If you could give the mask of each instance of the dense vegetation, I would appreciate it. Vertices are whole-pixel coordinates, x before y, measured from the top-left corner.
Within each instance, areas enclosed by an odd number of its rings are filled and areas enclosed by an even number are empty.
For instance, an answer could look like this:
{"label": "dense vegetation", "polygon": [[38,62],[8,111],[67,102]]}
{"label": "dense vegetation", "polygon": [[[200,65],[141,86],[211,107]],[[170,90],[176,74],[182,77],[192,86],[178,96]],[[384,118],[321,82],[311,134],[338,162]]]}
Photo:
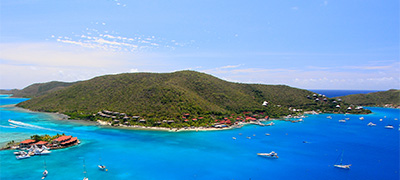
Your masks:
{"label": "dense vegetation", "polygon": [[339,97],[348,103],[357,105],[370,106],[382,106],[389,105],[393,107],[395,107],[400,106],[400,90],[391,90],[387,91],[384,91],[365,94],[357,94]]}
{"label": "dense vegetation", "polygon": [[[244,112],[248,112],[252,115],[275,117],[298,113],[290,109],[317,110],[332,112],[341,108],[335,108],[334,99],[330,99],[315,101],[316,97],[310,98],[314,94],[309,91],[282,85],[245,84],[228,82],[207,74],[191,71],[180,71],[172,73],[134,73],[102,76],[86,81],[79,82],[69,87],[43,95],[21,103],[17,106],[38,111],[65,113],[73,118],[96,120],[100,117],[92,115],[104,110],[124,113],[130,116],[139,116],[147,120],[147,124],[151,125],[162,120],[173,120],[184,123],[183,114],[190,114],[190,118],[204,117],[204,121],[210,122],[216,119],[242,117]],[[265,100],[269,103],[267,107],[261,105]]]}
{"label": "dense vegetation", "polygon": [[13,97],[26,97],[28,98],[35,97],[50,93],[51,92],[59,90],[72,85],[75,83],[68,83],[64,82],[52,81],[53,82],[41,83],[36,83],[29,86],[21,90],[16,89],[10,90],[0,90],[0,93],[3,94],[13,94]]}

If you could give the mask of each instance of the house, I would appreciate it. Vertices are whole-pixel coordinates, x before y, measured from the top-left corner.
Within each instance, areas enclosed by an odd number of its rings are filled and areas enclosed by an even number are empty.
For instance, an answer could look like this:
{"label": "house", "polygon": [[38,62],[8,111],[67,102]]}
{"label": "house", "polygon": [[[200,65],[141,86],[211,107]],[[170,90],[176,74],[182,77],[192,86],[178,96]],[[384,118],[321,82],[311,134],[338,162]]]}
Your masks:
{"label": "house", "polygon": [[35,143],[35,140],[30,139],[26,139],[28,140],[25,140],[21,142],[20,143],[19,147],[22,148],[28,148]]}

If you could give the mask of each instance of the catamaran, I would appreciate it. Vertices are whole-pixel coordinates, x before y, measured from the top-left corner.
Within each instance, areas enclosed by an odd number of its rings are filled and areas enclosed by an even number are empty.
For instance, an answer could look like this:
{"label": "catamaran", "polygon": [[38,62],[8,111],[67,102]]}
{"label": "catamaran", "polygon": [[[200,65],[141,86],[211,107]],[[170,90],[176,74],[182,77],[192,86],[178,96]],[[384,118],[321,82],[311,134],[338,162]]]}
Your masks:
{"label": "catamaran", "polygon": [[[334,167],[340,168],[343,169],[350,169],[351,164],[344,164],[342,163],[343,157],[343,151],[336,161],[336,164],[335,162]],[[337,162],[339,158],[340,156],[340,161],[338,164]]]}

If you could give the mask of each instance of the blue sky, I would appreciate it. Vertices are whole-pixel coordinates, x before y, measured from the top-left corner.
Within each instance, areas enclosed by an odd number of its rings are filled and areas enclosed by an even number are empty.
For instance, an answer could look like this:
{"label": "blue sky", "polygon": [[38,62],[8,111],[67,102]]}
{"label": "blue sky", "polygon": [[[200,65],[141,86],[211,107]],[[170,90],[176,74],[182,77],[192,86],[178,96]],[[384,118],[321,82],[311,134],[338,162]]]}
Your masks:
{"label": "blue sky", "polygon": [[86,80],[100,75],[130,72],[171,72],[181,70],[193,70],[207,73],[232,82],[271,84],[282,84],[305,89],[342,89],[385,90],[400,87],[399,34],[399,1],[352,0],[274,1],[224,1],[207,0],[199,1],[176,0],[170,1],[82,0],[14,0],[10,1],[0,0],[0,64],[0,88],[22,88],[36,82]]}

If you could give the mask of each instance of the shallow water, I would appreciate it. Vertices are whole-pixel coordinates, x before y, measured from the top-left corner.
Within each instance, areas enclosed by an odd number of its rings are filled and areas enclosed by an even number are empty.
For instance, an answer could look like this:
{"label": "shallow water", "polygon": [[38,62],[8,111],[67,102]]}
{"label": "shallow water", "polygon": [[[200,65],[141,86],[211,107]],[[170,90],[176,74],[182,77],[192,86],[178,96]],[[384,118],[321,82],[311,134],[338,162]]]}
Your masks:
{"label": "shallow water", "polygon": [[[399,122],[395,118],[400,119],[400,109],[370,108],[374,113],[369,115],[344,115],[331,114],[315,115],[304,118],[304,122],[298,123],[275,121],[275,126],[265,127],[250,125],[235,130],[200,132],[181,132],[175,133],[167,132],[128,130],[101,127],[68,121],[55,120],[53,116],[42,113],[29,112],[13,107],[0,107],[0,143],[5,143],[11,140],[24,140],[34,134],[51,134],[64,133],[78,137],[82,143],[77,146],[61,150],[54,150],[49,156],[36,156],[22,160],[16,160],[11,151],[0,151],[0,179],[40,179],[43,171],[45,160],[49,174],[46,179],[83,179],[83,160],[85,160],[88,179],[251,179],[379,179],[399,179]],[[334,168],[333,164],[343,151],[343,163],[352,164],[350,171]],[[278,153],[280,159],[268,159],[256,156],[260,152],[269,152],[273,150]],[[24,123],[18,128],[9,128],[8,118]],[[19,102],[14,98],[8,103],[9,98],[0,95],[2,105]],[[106,164],[108,171],[100,171],[97,167],[99,163]],[[393,124],[396,129],[384,129],[387,124]],[[339,123],[338,119],[351,118],[345,123]],[[367,127],[368,122],[376,123],[377,127]],[[366,119],[362,121],[358,118],[362,116]],[[332,119],[325,118],[330,115]],[[270,136],[264,134],[269,132]],[[236,140],[231,139],[236,136]],[[22,101],[27,99],[18,99]]]}

